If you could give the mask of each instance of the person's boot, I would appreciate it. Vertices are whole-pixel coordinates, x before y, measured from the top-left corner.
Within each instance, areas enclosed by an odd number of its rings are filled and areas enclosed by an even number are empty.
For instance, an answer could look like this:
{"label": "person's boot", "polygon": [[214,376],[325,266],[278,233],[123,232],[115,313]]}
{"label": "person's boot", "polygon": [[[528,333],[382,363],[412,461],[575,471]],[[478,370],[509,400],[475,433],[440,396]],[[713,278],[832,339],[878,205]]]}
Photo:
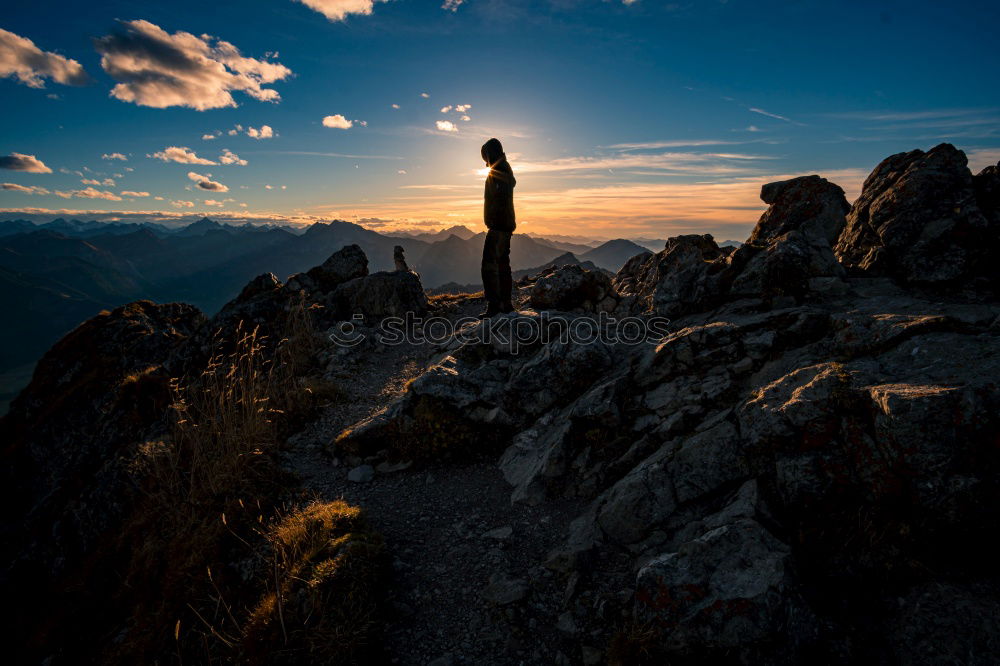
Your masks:
{"label": "person's boot", "polygon": [[503,312],[501,304],[492,301],[488,302],[486,310],[479,315],[479,319],[488,319]]}

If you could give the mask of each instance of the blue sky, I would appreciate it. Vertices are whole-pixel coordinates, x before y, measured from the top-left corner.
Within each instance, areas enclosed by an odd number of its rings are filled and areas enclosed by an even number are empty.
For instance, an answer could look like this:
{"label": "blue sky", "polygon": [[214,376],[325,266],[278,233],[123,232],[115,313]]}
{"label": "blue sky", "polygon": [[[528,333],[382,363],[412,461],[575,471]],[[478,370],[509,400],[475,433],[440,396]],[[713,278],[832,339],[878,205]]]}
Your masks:
{"label": "blue sky", "polygon": [[[339,217],[379,228],[481,225],[481,143],[492,135],[502,139],[518,177],[517,202],[521,230],[598,237],[657,237],[696,232],[743,239],[763,208],[757,197],[762,182],[805,173],[823,174],[855,196],[867,171],[888,154],[950,141],[966,151],[975,170],[1000,160],[1000,57],[994,35],[1000,12],[995,2],[655,2],[651,0],[473,0],[455,1],[281,0],[206,3],[177,0],[167,3],[35,2],[6,7],[0,23],[1,165],[0,209],[4,216],[188,219],[204,214],[237,219],[306,221]],[[274,135],[260,139],[263,125]]]}

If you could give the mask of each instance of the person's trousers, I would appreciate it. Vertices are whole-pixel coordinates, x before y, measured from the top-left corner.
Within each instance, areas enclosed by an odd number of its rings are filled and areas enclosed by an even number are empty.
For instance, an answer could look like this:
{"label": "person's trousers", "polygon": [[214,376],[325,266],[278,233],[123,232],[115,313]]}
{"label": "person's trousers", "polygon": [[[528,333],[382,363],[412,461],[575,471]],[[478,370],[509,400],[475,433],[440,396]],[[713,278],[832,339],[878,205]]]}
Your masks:
{"label": "person's trousers", "polygon": [[484,244],[481,272],[486,300],[491,305],[497,307],[510,304],[511,300],[512,282],[510,262],[510,244],[512,233],[498,230],[491,229],[487,233]]}

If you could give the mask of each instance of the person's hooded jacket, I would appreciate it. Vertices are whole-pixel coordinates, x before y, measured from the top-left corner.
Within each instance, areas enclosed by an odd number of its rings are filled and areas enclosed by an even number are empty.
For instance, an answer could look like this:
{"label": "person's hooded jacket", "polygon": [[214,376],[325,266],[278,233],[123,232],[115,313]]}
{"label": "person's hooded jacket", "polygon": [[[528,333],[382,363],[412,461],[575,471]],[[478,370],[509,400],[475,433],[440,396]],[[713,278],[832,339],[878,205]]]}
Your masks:
{"label": "person's hooded jacket", "polygon": [[513,190],[516,184],[516,180],[500,143],[497,139],[491,139],[482,146],[482,156],[485,162],[491,167],[485,183],[484,210],[484,221],[488,229],[493,229],[512,233],[516,228],[513,200]]}

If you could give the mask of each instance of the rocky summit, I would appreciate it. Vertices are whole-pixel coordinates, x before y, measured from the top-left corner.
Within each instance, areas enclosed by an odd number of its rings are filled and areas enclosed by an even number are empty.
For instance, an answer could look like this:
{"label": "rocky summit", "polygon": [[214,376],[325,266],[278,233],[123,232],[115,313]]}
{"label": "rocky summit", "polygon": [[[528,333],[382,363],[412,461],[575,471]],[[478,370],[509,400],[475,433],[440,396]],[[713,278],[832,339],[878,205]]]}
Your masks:
{"label": "rocky summit", "polygon": [[[815,174],[763,186],[760,198],[769,206],[743,246],[722,248],[708,235],[675,236],[658,253],[638,253],[613,276],[577,265],[553,266],[518,282],[518,312],[480,321],[482,299],[475,294],[426,296],[418,274],[404,269],[371,273],[361,247],[346,246],[319,266],[284,281],[262,274],[210,320],[189,306],[136,302],[85,322],[46,353],[29,385],[3,420],[5,596],[20,611],[9,627],[18,658],[51,663],[165,661],[256,663],[616,664],[995,663],[1000,650],[999,581],[990,544],[1000,520],[1000,233],[999,164],[973,176],[962,151],[944,145],[890,156],[875,168],[852,206],[839,186]],[[202,479],[201,469],[231,469],[212,451],[237,450],[235,473]],[[385,328],[385,317],[417,316],[405,329]],[[251,360],[253,382],[229,387]],[[215,372],[231,356],[234,370]]]}

